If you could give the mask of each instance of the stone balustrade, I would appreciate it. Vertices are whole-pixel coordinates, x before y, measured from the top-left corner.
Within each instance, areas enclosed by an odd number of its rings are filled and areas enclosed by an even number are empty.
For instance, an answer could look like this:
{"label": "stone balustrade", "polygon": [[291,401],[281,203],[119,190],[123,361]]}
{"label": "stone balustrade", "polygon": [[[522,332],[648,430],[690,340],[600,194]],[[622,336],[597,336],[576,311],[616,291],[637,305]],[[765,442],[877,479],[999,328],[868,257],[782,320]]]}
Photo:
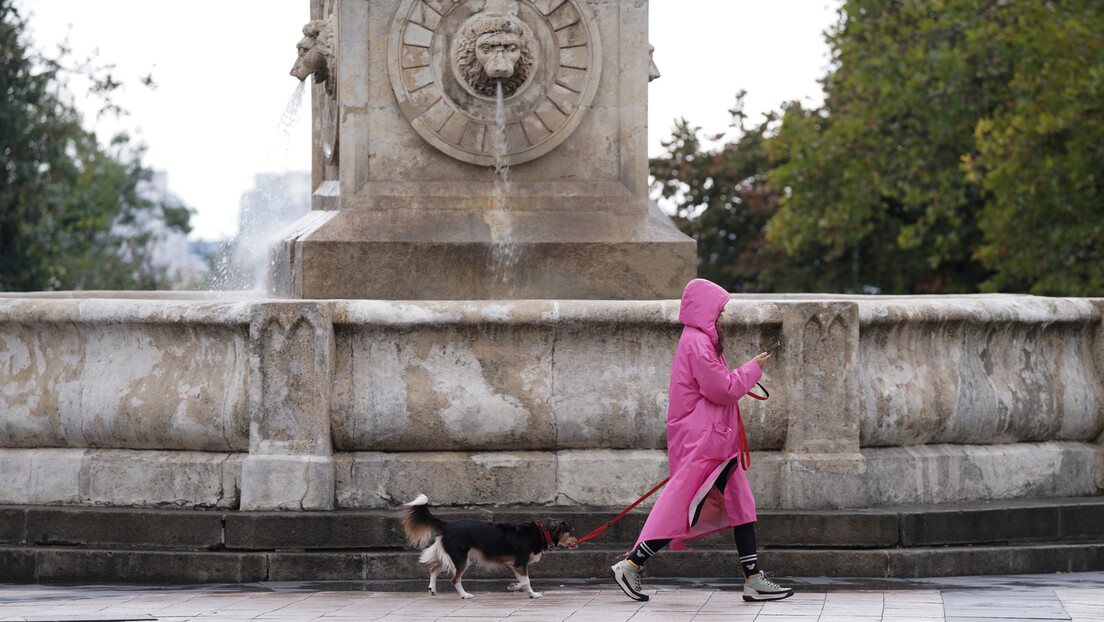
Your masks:
{"label": "stone balustrade", "polygon": [[[0,296],[0,504],[124,505],[316,510],[388,506],[425,491],[436,504],[497,504],[626,505],[666,476],[664,425],[668,372],[679,335],[678,301],[430,301],[221,299],[213,295],[118,296],[69,294]],[[761,507],[807,509],[964,500],[1100,494],[1104,488],[1104,331],[1104,300],[1009,296],[850,297],[845,296],[735,296],[723,315],[728,362],[736,366],[781,338],[783,347],[764,369],[771,400],[740,402],[753,451],[750,475]]]}

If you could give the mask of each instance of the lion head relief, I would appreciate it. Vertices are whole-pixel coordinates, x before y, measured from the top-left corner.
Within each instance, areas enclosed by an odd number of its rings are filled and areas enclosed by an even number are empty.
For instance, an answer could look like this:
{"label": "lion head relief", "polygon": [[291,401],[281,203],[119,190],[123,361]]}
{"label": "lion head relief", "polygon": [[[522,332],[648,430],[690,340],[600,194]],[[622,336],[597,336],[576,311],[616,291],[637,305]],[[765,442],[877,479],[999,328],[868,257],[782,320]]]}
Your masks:
{"label": "lion head relief", "polygon": [[334,25],[331,19],[312,20],[302,28],[303,37],[297,45],[298,56],[291,70],[291,75],[302,81],[313,74],[315,83],[325,83],[327,92],[332,94],[334,80],[330,80],[336,60],[336,51],[334,43]]}
{"label": "lion head relief", "polygon": [[465,28],[454,43],[453,54],[459,74],[470,89],[477,94],[492,98],[496,96],[496,85],[501,83],[504,96],[509,97],[527,80],[533,69],[533,58],[526,32],[514,17],[507,15],[487,15],[477,19]]}

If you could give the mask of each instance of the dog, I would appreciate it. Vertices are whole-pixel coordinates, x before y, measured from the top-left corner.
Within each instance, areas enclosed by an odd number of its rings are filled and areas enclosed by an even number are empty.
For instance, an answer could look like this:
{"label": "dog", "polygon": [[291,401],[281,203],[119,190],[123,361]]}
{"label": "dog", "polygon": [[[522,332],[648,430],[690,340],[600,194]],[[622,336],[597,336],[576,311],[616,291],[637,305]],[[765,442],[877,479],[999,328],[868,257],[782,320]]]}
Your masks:
{"label": "dog", "polygon": [[429,593],[436,596],[436,579],[443,570],[452,575],[451,582],[462,599],[474,597],[462,587],[462,577],[471,560],[482,565],[509,567],[514,573],[518,581],[507,586],[510,591],[525,590],[532,599],[543,596],[532,589],[527,570],[529,565],[538,561],[544,552],[560,547],[568,547],[577,543],[570,521],[556,519],[545,519],[537,521],[509,523],[465,519],[447,522],[432,515],[428,506],[428,499],[423,493],[404,505],[401,512],[401,521],[407,540],[411,546],[424,549],[418,561],[430,565]]}

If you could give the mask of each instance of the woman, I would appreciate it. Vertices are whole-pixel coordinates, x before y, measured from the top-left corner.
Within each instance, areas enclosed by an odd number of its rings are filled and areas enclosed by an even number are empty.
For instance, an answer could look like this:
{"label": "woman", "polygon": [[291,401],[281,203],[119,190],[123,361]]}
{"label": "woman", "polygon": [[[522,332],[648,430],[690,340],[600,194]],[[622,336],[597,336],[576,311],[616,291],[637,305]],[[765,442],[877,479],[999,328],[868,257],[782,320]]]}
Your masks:
{"label": "woman", "polygon": [[776,600],[794,595],[792,589],[784,588],[766,579],[758,568],[755,539],[755,503],[746,475],[749,459],[747,441],[737,403],[762,376],[760,365],[773,355],[763,352],[738,369],[730,371],[723,355],[723,333],[718,320],[730,296],[722,287],[703,279],[694,279],[685,287],[678,317],[684,327],[672,365],[667,423],[670,479],[650,512],[636,544],[627,558],[611,567],[611,575],[624,592],[632,599],[645,602],[650,597],[641,590],[640,571],[647,559],[669,544],[673,550],[686,550],[685,542],[731,527],[745,577],[744,601]]}

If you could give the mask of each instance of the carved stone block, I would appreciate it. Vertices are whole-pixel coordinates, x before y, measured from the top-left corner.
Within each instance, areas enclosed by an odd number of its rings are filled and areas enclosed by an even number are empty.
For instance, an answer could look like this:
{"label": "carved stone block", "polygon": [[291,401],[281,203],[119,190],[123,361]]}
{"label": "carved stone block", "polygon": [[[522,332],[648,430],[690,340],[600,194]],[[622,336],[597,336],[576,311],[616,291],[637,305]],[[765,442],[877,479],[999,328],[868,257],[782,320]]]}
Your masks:
{"label": "carved stone block", "polygon": [[258,303],[253,309],[250,326],[250,454],[242,466],[242,509],[327,509],[333,507],[332,442],[330,432],[334,341],[329,304],[313,302],[290,303]]}
{"label": "carved stone block", "polygon": [[[314,211],[334,214],[326,218],[308,214],[274,248],[269,291],[279,297],[326,299],[675,299],[695,273],[695,243],[648,206],[647,86],[652,67],[647,39],[647,3],[606,0],[374,0],[370,2],[316,0],[296,68],[316,67],[315,79],[324,71],[326,88],[314,88]],[[332,67],[325,53],[335,49]]]}

